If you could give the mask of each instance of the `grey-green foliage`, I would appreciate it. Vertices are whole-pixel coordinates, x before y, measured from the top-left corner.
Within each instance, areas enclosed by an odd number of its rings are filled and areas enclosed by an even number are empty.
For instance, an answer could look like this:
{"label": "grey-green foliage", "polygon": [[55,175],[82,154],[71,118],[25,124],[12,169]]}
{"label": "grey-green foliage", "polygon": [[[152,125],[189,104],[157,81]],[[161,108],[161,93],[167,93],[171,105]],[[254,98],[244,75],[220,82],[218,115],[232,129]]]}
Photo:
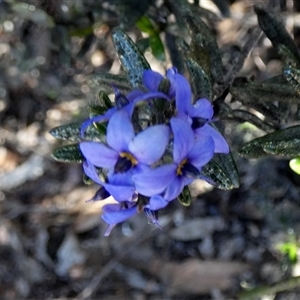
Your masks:
{"label": "grey-green foliage", "polygon": [[145,69],[151,69],[149,64],[137,47],[130,37],[123,31],[118,28],[113,31],[112,37],[114,44],[116,50],[122,65],[126,73],[128,79],[130,83],[133,88],[137,88],[141,85],[143,73]]}
{"label": "grey-green foliage", "polygon": [[192,199],[190,191],[188,186],[185,186],[183,189],[182,193],[177,197],[179,198],[177,198],[180,203],[184,206],[190,206],[190,205],[192,201]]}
{"label": "grey-green foliage", "polygon": [[240,184],[239,177],[235,163],[231,153],[227,154],[216,154],[210,162],[202,168],[201,175],[207,180],[220,189],[229,190],[234,188],[238,188]]}
{"label": "grey-green foliage", "polygon": [[72,145],[68,145],[62,146],[57,148],[53,151],[51,157],[60,162],[69,163],[82,163],[84,159],[79,147],[79,144],[70,144]]}
{"label": "grey-green foliage", "polygon": [[295,42],[287,31],[280,17],[272,12],[268,9],[262,5],[255,5],[254,10],[257,15],[259,25],[266,35],[271,41],[275,48],[279,49],[278,48],[282,45],[287,48],[291,54],[300,62],[300,56],[298,48]]}
{"label": "grey-green foliage", "polygon": [[243,145],[239,150],[240,155],[246,158],[259,158],[268,155],[277,155],[285,157],[292,158],[300,155],[300,125],[286,128],[253,140]]}
{"label": "grey-green foliage", "polygon": [[[300,104],[300,56],[298,48],[292,38],[288,33],[280,17],[273,12],[261,5],[256,5],[254,9],[257,15],[259,25],[269,39],[280,55],[284,65],[282,75],[276,76],[262,83],[253,82],[248,80],[240,80],[235,82],[230,89],[230,91],[236,99],[246,105],[254,108],[264,114],[271,123],[285,123],[290,110],[290,104]],[[246,158],[257,158],[269,155],[277,155],[285,157],[292,158],[300,155],[300,126],[295,126],[283,129],[253,140],[243,145],[239,150],[239,154]],[[277,101],[277,105],[273,105],[274,101]]]}

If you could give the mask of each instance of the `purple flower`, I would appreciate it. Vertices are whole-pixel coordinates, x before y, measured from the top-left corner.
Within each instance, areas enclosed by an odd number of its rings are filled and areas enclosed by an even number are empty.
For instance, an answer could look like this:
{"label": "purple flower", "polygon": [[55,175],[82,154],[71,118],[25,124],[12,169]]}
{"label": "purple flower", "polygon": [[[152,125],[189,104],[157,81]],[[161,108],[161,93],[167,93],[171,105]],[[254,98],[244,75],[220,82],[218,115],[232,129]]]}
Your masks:
{"label": "purple flower", "polygon": [[[160,73],[150,70],[145,70],[143,74],[143,83],[146,88],[151,92],[160,92],[159,90],[161,82],[165,79]],[[177,75],[177,70],[175,67],[171,67],[173,68],[168,69],[166,75],[166,80],[167,78],[170,82],[174,77],[176,75],[183,77],[182,75],[178,74]],[[174,98],[175,94],[175,92],[174,85],[171,84],[169,89],[167,93],[166,94],[170,99]]]}
{"label": "purple flower", "polygon": [[152,198],[153,207],[156,200],[157,209],[161,208],[167,205],[167,201],[175,199],[182,191],[183,187],[191,183],[196,178],[200,177],[200,169],[213,157],[214,151],[214,142],[212,138],[207,135],[196,140],[193,131],[187,122],[178,118],[172,118],[170,122],[174,137],[173,148],[173,159],[174,163],[162,166],[155,169],[151,169],[137,175],[133,175],[133,179],[137,192],[149,197],[155,197],[155,199]]}
{"label": "purple flower", "polygon": [[138,212],[136,203],[125,202],[125,203],[108,204],[104,206],[103,205],[102,211],[103,209],[102,219],[109,225],[104,235],[108,236],[115,225],[122,222],[136,214]]}
{"label": "purple flower", "polygon": [[[95,175],[91,165],[102,168],[108,169],[108,181],[114,185],[116,190],[120,186],[134,186],[131,178],[132,174],[141,172],[160,159],[164,153],[169,139],[169,128],[165,125],[157,125],[149,127],[136,135],[128,114],[125,110],[120,110],[113,115],[108,123],[106,140],[108,145],[102,143],[92,142],[84,142],[80,143],[80,149],[87,161],[85,169],[85,173],[96,182],[103,184],[99,179],[96,181]],[[111,187],[104,186],[115,198],[115,191],[109,190]],[[121,195],[118,194],[116,200],[119,201]]]}
{"label": "purple flower", "polygon": [[120,202],[127,201],[133,201],[135,197],[135,188],[133,184],[129,183],[124,180],[123,182],[119,181],[117,181],[115,177],[111,177],[106,181],[105,182],[100,179],[97,172],[95,167],[90,161],[86,160],[83,164],[83,168],[86,175],[96,183],[103,187],[108,194],[104,193],[107,195],[111,195],[115,200]]}
{"label": "purple flower", "polygon": [[[108,236],[115,225],[119,223],[123,222],[126,220],[139,212],[139,207],[138,202],[121,202],[123,203],[109,204],[105,205],[102,209],[103,213],[101,217],[105,222],[109,225],[105,233],[105,236]],[[157,225],[161,230],[161,228],[157,219],[157,213],[146,206],[142,208],[144,212],[149,222],[149,223]]]}
{"label": "purple flower", "polygon": [[169,100],[168,96],[162,93],[158,92],[149,93],[145,93],[139,90],[135,90],[125,96],[121,94],[116,90],[116,95],[115,99],[116,107],[109,108],[103,115],[99,115],[91,118],[84,121],[81,127],[81,136],[83,137],[86,129],[95,122],[99,123],[108,121],[118,110],[124,109],[128,114],[131,117],[135,106],[138,102],[143,101],[150,100],[154,98],[164,98]]}
{"label": "purple flower", "polygon": [[[215,148],[214,153],[229,153],[229,148],[227,143],[223,136],[214,128],[208,123],[212,121],[213,113],[213,107],[209,100],[205,99],[200,99],[195,102],[195,104],[192,104],[192,93],[190,85],[186,78],[180,74],[178,74],[176,68],[172,68],[167,71],[166,78],[170,81],[170,87],[167,96],[171,99],[175,97],[177,116],[188,121],[191,125],[197,138],[209,136],[214,140]],[[161,74],[150,70],[145,70],[143,76],[143,83],[151,92],[155,92],[159,90],[160,84],[164,78]]]}
{"label": "purple flower", "polygon": [[[227,143],[223,136],[214,128],[208,123],[212,121],[213,113],[213,108],[209,100],[204,98],[197,100],[194,105],[184,97],[182,95],[177,93],[176,95],[180,95],[182,96],[176,96],[176,102],[178,117],[185,119],[190,123],[193,130],[196,138],[201,138],[206,136],[210,136],[213,140],[215,145],[214,153],[229,153],[229,148]],[[185,90],[187,96],[189,93],[189,89]]]}

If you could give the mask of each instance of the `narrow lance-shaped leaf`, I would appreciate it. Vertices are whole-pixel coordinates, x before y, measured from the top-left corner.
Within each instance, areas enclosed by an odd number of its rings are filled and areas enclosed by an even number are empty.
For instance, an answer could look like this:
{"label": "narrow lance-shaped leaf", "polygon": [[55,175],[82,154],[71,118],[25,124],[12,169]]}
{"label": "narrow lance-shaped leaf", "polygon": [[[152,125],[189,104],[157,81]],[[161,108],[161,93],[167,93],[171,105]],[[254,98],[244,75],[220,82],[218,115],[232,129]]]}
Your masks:
{"label": "narrow lance-shaped leaf", "polygon": [[149,18],[145,17],[147,16],[142,16],[136,23],[137,27],[142,31],[150,35],[155,35],[157,34],[157,30],[153,25]]}
{"label": "narrow lance-shaped leaf", "polygon": [[284,45],[297,59],[300,63],[300,55],[297,47],[294,41],[285,28],[283,22],[279,18],[279,17],[261,5],[255,5],[254,10],[257,15],[259,25],[266,35],[271,41],[274,47],[278,48],[279,45]]}
{"label": "narrow lance-shaped leaf", "polygon": [[164,47],[159,35],[160,31],[153,24],[150,19],[145,16],[144,16],[138,20],[136,24],[139,29],[149,35],[149,45],[153,55],[158,59],[158,60],[163,61],[165,60],[165,56]]}
{"label": "narrow lance-shaped leaf", "polygon": [[[248,81],[246,78],[237,78],[234,82],[232,86],[230,87],[230,91],[234,98],[245,105],[253,108],[262,113],[265,117],[269,117],[273,121],[280,122],[284,117],[284,112],[278,110],[278,108],[275,104],[271,103],[276,100],[281,101],[286,100],[288,104],[290,100],[287,96],[294,92],[290,88],[289,91],[282,91],[281,94],[282,98],[280,99],[278,95],[275,91],[277,91],[278,87],[277,85],[265,85]],[[296,100],[295,98],[292,100]]]}
{"label": "narrow lance-shaped leaf", "polygon": [[166,32],[165,35],[165,40],[166,46],[169,52],[170,57],[172,64],[173,65],[177,67],[179,73],[184,73],[184,61],[183,54],[182,56],[179,49],[178,40],[179,38],[172,34],[173,33]]}
{"label": "narrow lance-shaped leaf", "polygon": [[[241,122],[248,122],[254,125],[258,128],[268,133],[274,132],[275,128],[273,125],[262,120],[253,114],[247,111],[241,110],[234,110],[232,111],[233,119],[234,119],[240,123]],[[226,119],[226,117],[223,118]]]}
{"label": "narrow lance-shaped leaf", "polygon": [[300,154],[300,135],[299,138],[295,138],[291,140],[283,141],[277,141],[265,142],[262,146],[264,151],[269,154],[273,155],[277,155],[291,158],[292,157],[299,156]]}
{"label": "narrow lance-shaped leaf", "polygon": [[192,201],[191,194],[188,186],[185,186],[183,189],[182,193],[178,196],[178,201],[184,206],[190,206],[190,205]]}
{"label": "narrow lance-shaped leaf", "polygon": [[[197,44],[201,45],[202,44],[204,48],[208,51],[210,59],[212,79],[213,77],[214,82],[223,83],[223,75],[222,62],[220,53],[218,45],[215,38],[210,29],[206,24],[197,14],[190,10],[191,11],[185,12],[184,16],[187,21],[189,27],[194,37],[194,42],[196,48]],[[194,54],[194,58],[201,66],[201,62],[196,60],[198,55]],[[196,53],[197,49],[193,49],[195,50],[191,53]]]}
{"label": "narrow lance-shaped leaf", "polygon": [[234,121],[240,123],[244,122],[248,122],[263,130],[264,131],[268,132],[272,132],[276,129],[273,125],[262,120],[253,114],[247,111],[241,110],[232,110],[230,106],[224,102],[225,99],[228,93],[229,89],[228,89],[219,97],[213,102],[215,115],[216,118],[220,118],[222,120],[227,120]]}
{"label": "narrow lance-shaped leaf", "polygon": [[56,160],[60,162],[71,163],[82,163],[84,159],[79,147],[79,144],[74,144],[70,145],[66,145],[55,149],[54,150],[51,156]]}
{"label": "narrow lance-shaped leaf", "polygon": [[299,94],[299,99],[300,97],[300,69],[295,68],[295,67],[290,66],[288,67],[283,69],[283,75],[284,77],[293,89]]}
{"label": "narrow lance-shaped leaf", "polygon": [[101,115],[105,113],[106,111],[114,106],[107,94],[103,91],[100,91],[98,94],[98,99],[94,102],[93,102],[88,105],[88,109],[90,114],[90,117],[93,117],[97,115]]}
{"label": "narrow lance-shaped leaf", "polygon": [[281,44],[280,44],[277,46],[279,55],[280,53],[281,59],[284,65],[288,65],[299,68],[300,66],[300,62],[297,56],[294,55],[285,45]]}
{"label": "narrow lance-shaped leaf", "polygon": [[194,92],[195,98],[196,99],[204,98],[211,99],[213,98],[213,91],[211,82],[208,75],[207,75],[203,69],[197,62],[190,58],[188,58],[186,62],[187,68],[189,72],[191,78],[192,86]]}
{"label": "narrow lance-shaped leaf", "polygon": [[121,23],[123,27],[121,28],[129,29],[146,13],[149,8],[154,2],[154,0],[119,0],[115,1],[117,5],[117,8],[119,8],[120,12]]}
{"label": "narrow lance-shaped leaf", "polygon": [[93,126],[89,126],[85,132],[85,134],[83,138],[81,135],[80,129],[82,124],[83,123],[71,123],[73,124],[69,124],[56,127],[50,130],[49,133],[54,137],[58,139],[71,141],[74,142],[79,142],[83,140],[99,141],[103,141],[105,138],[105,136],[101,135],[97,129]]}
{"label": "narrow lance-shaped leaf", "polygon": [[300,155],[300,125],[291,127],[286,128],[264,136],[253,140],[245,144],[240,148],[238,152],[242,157],[249,158],[259,158],[270,154],[274,155],[278,155],[292,158]]}
{"label": "narrow lance-shaped leaf", "polygon": [[211,67],[212,67],[209,50],[206,46],[205,43],[203,35],[199,34],[194,34],[196,35],[192,35],[192,39],[189,48],[189,57],[191,57],[194,61],[200,65],[206,74],[210,77],[211,77]]}
{"label": "narrow lance-shaped leaf", "polygon": [[149,37],[149,44],[153,55],[160,61],[165,61],[165,53],[163,44],[158,33],[157,34]]}
{"label": "narrow lance-shaped leaf", "polygon": [[113,40],[115,48],[117,52],[122,65],[127,74],[128,79],[132,87],[136,88],[140,86],[142,82],[142,78],[144,70],[151,68],[147,61],[139,50],[135,44],[131,39],[125,32],[120,29],[115,29],[112,35]]}
{"label": "narrow lance-shaped leaf", "polygon": [[114,92],[114,88],[117,88],[121,93],[125,93],[125,94],[131,91],[132,89],[128,80],[127,76],[118,75],[106,73],[98,73],[91,76],[91,80],[101,87],[103,91],[110,92]]}
{"label": "narrow lance-shaped leaf", "polygon": [[238,188],[240,184],[239,177],[235,163],[231,153],[227,154],[216,154],[212,160],[206,165],[202,168],[201,175],[218,188],[225,190],[229,190],[234,188]]}

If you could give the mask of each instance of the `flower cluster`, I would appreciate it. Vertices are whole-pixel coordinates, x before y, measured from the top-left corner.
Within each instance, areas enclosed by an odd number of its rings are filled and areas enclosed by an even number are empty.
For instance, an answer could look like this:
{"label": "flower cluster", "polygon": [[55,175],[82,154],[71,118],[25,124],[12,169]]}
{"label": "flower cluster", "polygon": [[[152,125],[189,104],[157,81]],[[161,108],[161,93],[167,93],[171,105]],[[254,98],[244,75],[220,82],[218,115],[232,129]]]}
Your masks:
{"label": "flower cluster", "polygon": [[[157,211],[179,196],[184,187],[200,176],[201,168],[210,161],[215,153],[228,153],[229,149],[227,143],[220,133],[210,125],[213,115],[213,107],[208,99],[200,99],[192,104],[192,92],[189,82],[172,67],[167,72],[166,78],[156,72],[149,70],[144,71],[143,78],[144,90],[135,90],[125,96],[116,91],[115,106],[102,115],[91,118],[82,124],[82,132],[94,122],[107,122],[105,143],[86,141],[80,143],[80,149],[85,159],[83,166],[85,174],[96,183],[101,185],[93,200],[104,199],[111,196],[116,200],[116,204],[108,204],[103,207],[102,219],[110,225],[106,232],[107,236],[114,226],[139,212],[144,211],[149,221],[158,225],[157,216]],[[155,112],[145,121],[137,111],[144,107]]]}

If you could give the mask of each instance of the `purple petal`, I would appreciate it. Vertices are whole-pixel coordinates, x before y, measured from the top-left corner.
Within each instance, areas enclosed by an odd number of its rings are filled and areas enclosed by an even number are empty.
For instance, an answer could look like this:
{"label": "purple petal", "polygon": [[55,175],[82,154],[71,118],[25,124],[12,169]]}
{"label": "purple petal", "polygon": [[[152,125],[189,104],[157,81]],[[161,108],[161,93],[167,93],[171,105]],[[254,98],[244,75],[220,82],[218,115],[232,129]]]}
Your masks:
{"label": "purple petal", "polygon": [[148,223],[157,225],[159,229],[163,230],[162,229],[162,228],[159,224],[157,219],[157,215],[155,211],[151,210],[150,209],[145,207],[144,210],[144,212],[148,220]]}
{"label": "purple petal", "polygon": [[165,165],[148,171],[140,174],[133,175],[132,178],[135,184],[137,192],[145,196],[149,196],[150,197],[159,194],[164,191],[169,184],[175,179],[176,175],[176,169],[178,167],[174,164]]}
{"label": "purple petal", "polygon": [[135,98],[136,99],[138,97],[140,97],[146,93],[140,90],[133,90],[133,91],[126,95],[126,98],[130,101],[128,102],[133,102]]}
{"label": "purple petal", "polygon": [[161,92],[149,92],[137,97],[133,100],[133,103],[136,104],[141,101],[144,101],[153,99],[158,98],[162,98],[170,101],[170,98],[165,94]]}
{"label": "purple petal", "polygon": [[132,172],[127,172],[123,173],[114,173],[108,176],[108,183],[105,184],[105,189],[112,195],[115,200],[120,202],[123,201],[132,201],[134,194],[135,190],[134,185],[132,179]]}
{"label": "purple petal", "polygon": [[132,176],[132,172],[130,171],[122,173],[112,173],[108,175],[108,182],[111,184],[120,186],[124,185],[126,186],[133,185]]}
{"label": "purple petal", "polygon": [[134,136],[134,129],[129,117],[128,113],[124,110],[120,110],[115,113],[111,118],[108,124],[107,129],[107,141],[108,145],[112,147],[114,149],[119,152],[125,151],[128,149],[128,145]]}
{"label": "purple petal", "polygon": [[106,229],[104,235],[105,236],[109,236],[112,230],[115,226],[117,224],[111,224],[113,225],[109,225]]}
{"label": "purple petal", "polygon": [[211,126],[207,124],[204,125],[204,126],[195,130],[195,134],[197,138],[201,139],[204,136],[211,136],[213,140],[215,145],[215,149],[214,152],[217,153],[229,153],[229,147],[224,137],[215,129]]}
{"label": "purple petal", "polygon": [[205,136],[196,141],[191,151],[189,152],[188,157],[189,162],[194,166],[198,168],[202,167],[203,166],[209,162],[212,158],[214,154],[214,148],[215,148],[213,140],[210,136]]}
{"label": "purple petal", "polygon": [[189,184],[194,180],[192,179],[188,179],[184,177],[180,176],[176,176],[176,177],[170,184],[167,188],[164,194],[164,198],[170,201],[175,199],[175,198],[179,196],[179,195],[182,191],[185,185]]}
{"label": "purple petal", "polygon": [[164,77],[160,74],[157,72],[150,70],[145,70],[143,74],[143,84],[151,91],[158,91],[158,88],[160,83],[163,79]]}
{"label": "purple petal", "polygon": [[146,208],[150,208],[149,209],[154,211],[163,208],[168,205],[169,201],[165,200],[161,195],[155,195],[151,197],[149,201],[149,204],[145,205]]}
{"label": "purple petal", "polygon": [[134,186],[121,186],[108,183],[103,184],[103,185],[105,188],[111,195],[116,201],[121,202],[126,201],[130,201],[134,198],[133,197],[135,190]]}
{"label": "purple petal", "polygon": [[189,113],[188,113],[190,117],[202,117],[200,118],[211,120],[212,117],[214,113],[213,108],[211,102],[207,99],[203,98],[203,99],[198,100],[194,105],[189,108]]}
{"label": "purple petal", "polygon": [[101,200],[104,200],[111,196],[106,190],[103,186],[101,186],[94,195],[93,197],[85,201],[86,202],[93,202]]}
{"label": "purple petal", "polygon": [[130,151],[135,157],[139,162],[150,165],[154,163],[160,159],[164,153],[169,139],[169,130],[168,126],[164,125],[156,125],[152,126],[141,132],[130,142],[128,147]]}
{"label": "purple petal", "polygon": [[175,74],[175,75],[171,77],[170,82],[171,80],[171,86],[175,88],[175,94],[176,108],[178,112],[188,114],[189,107],[191,106],[192,94],[190,85],[186,78],[179,74]]}
{"label": "purple petal", "polygon": [[85,130],[91,125],[95,122],[97,123],[103,122],[109,120],[110,117],[117,111],[116,108],[111,108],[103,115],[99,115],[89,119],[83,122],[80,129],[81,133],[81,136],[84,137]]}
{"label": "purple petal", "polygon": [[103,208],[104,213],[102,215],[102,219],[108,224],[113,225],[124,221],[137,213],[137,209],[138,208],[134,207],[128,209],[124,209],[120,208],[120,205],[116,204],[108,204],[110,205],[105,205]]}
{"label": "purple petal", "polygon": [[176,67],[172,67],[168,69],[166,73],[166,77],[169,79],[173,76],[178,73],[177,69]]}
{"label": "purple petal", "polygon": [[96,173],[96,169],[93,164],[88,161],[84,161],[82,166],[83,166],[84,173],[91,179],[95,182],[101,185],[105,184],[100,179],[97,172]]}
{"label": "purple petal", "polygon": [[178,118],[171,118],[170,122],[174,137],[173,158],[175,163],[179,164],[187,155],[193,146],[195,139],[193,131],[191,128],[190,124]]}
{"label": "purple petal", "polygon": [[83,142],[81,143],[80,144],[80,149],[85,158],[91,162],[94,165],[98,167],[108,168],[112,168],[116,164],[118,157],[118,153],[114,150],[101,143],[93,142]]}

